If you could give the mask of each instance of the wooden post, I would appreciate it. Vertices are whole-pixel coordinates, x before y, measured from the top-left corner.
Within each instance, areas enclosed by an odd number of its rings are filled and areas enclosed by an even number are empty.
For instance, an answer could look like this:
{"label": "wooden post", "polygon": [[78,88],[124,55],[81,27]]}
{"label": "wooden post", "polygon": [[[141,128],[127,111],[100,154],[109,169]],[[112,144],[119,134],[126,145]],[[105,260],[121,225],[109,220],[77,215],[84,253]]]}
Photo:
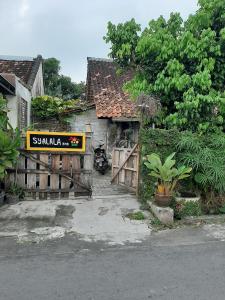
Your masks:
{"label": "wooden post", "polygon": [[[86,132],[86,152],[84,156],[84,169],[92,171],[93,169],[93,160],[94,158],[92,144],[92,138],[93,134],[89,132]],[[92,180],[92,175],[91,173],[89,174],[84,174],[84,183],[91,187],[93,183]]]}

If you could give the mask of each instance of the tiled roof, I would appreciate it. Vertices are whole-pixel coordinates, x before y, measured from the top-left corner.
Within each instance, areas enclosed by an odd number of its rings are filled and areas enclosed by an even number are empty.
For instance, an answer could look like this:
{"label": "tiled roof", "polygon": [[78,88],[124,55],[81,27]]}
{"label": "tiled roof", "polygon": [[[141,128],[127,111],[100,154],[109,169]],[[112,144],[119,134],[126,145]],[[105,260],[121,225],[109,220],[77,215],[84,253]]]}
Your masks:
{"label": "tiled roof", "polygon": [[4,78],[14,87],[15,87],[15,75],[14,74],[6,73],[0,73],[0,75]]}
{"label": "tiled roof", "polygon": [[40,55],[36,58],[31,60],[32,59],[23,59],[19,57],[18,58],[12,57],[12,59],[9,57],[0,56],[0,73],[8,73],[14,74],[19,78],[26,84],[32,87],[37,72],[40,64],[42,60],[42,58]]}
{"label": "tiled roof", "polygon": [[88,58],[87,90],[87,102],[95,104],[97,117],[108,118],[118,118],[122,117],[127,118],[135,118],[136,116],[134,103],[130,100],[128,94],[123,91],[123,87],[124,83],[132,79],[132,72],[128,71],[121,75],[117,75],[117,66],[112,60],[106,59]]}

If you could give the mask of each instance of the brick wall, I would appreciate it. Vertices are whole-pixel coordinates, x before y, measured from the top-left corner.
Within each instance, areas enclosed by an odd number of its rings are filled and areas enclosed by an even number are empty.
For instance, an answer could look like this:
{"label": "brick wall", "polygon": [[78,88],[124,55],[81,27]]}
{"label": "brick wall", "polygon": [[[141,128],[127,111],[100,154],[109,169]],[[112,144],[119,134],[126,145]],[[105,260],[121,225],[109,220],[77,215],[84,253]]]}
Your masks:
{"label": "brick wall", "polygon": [[64,131],[62,132],[67,132],[71,131],[70,125],[69,123],[65,123],[56,119],[52,118],[51,119],[43,120],[35,118],[32,123],[34,124],[34,126],[35,130],[44,131],[59,132]]}

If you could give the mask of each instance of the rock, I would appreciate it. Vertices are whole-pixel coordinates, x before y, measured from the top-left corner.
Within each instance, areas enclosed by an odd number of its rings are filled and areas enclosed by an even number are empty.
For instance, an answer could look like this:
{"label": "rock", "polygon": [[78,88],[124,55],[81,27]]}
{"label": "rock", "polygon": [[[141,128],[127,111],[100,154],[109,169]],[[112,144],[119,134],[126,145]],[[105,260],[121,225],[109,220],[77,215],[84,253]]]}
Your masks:
{"label": "rock", "polygon": [[149,204],[152,211],[155,216],[159,219],[162,224],[169,225],[173,224],[174,220],[174,212],[172,208],[168,207],[161,207],[157,206],[151,202]]}

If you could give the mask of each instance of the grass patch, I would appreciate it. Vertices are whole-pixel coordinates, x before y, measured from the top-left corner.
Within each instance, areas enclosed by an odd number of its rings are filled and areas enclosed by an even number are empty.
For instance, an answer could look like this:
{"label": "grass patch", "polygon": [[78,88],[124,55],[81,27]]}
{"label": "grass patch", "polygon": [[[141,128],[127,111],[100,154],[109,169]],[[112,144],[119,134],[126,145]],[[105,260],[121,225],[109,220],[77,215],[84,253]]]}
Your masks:
{"label": "grass patch", "polygon": [[129,213],[125,216],[132,220],[144,220],[145,218],[144,214],[140,211],[136,212]]}

